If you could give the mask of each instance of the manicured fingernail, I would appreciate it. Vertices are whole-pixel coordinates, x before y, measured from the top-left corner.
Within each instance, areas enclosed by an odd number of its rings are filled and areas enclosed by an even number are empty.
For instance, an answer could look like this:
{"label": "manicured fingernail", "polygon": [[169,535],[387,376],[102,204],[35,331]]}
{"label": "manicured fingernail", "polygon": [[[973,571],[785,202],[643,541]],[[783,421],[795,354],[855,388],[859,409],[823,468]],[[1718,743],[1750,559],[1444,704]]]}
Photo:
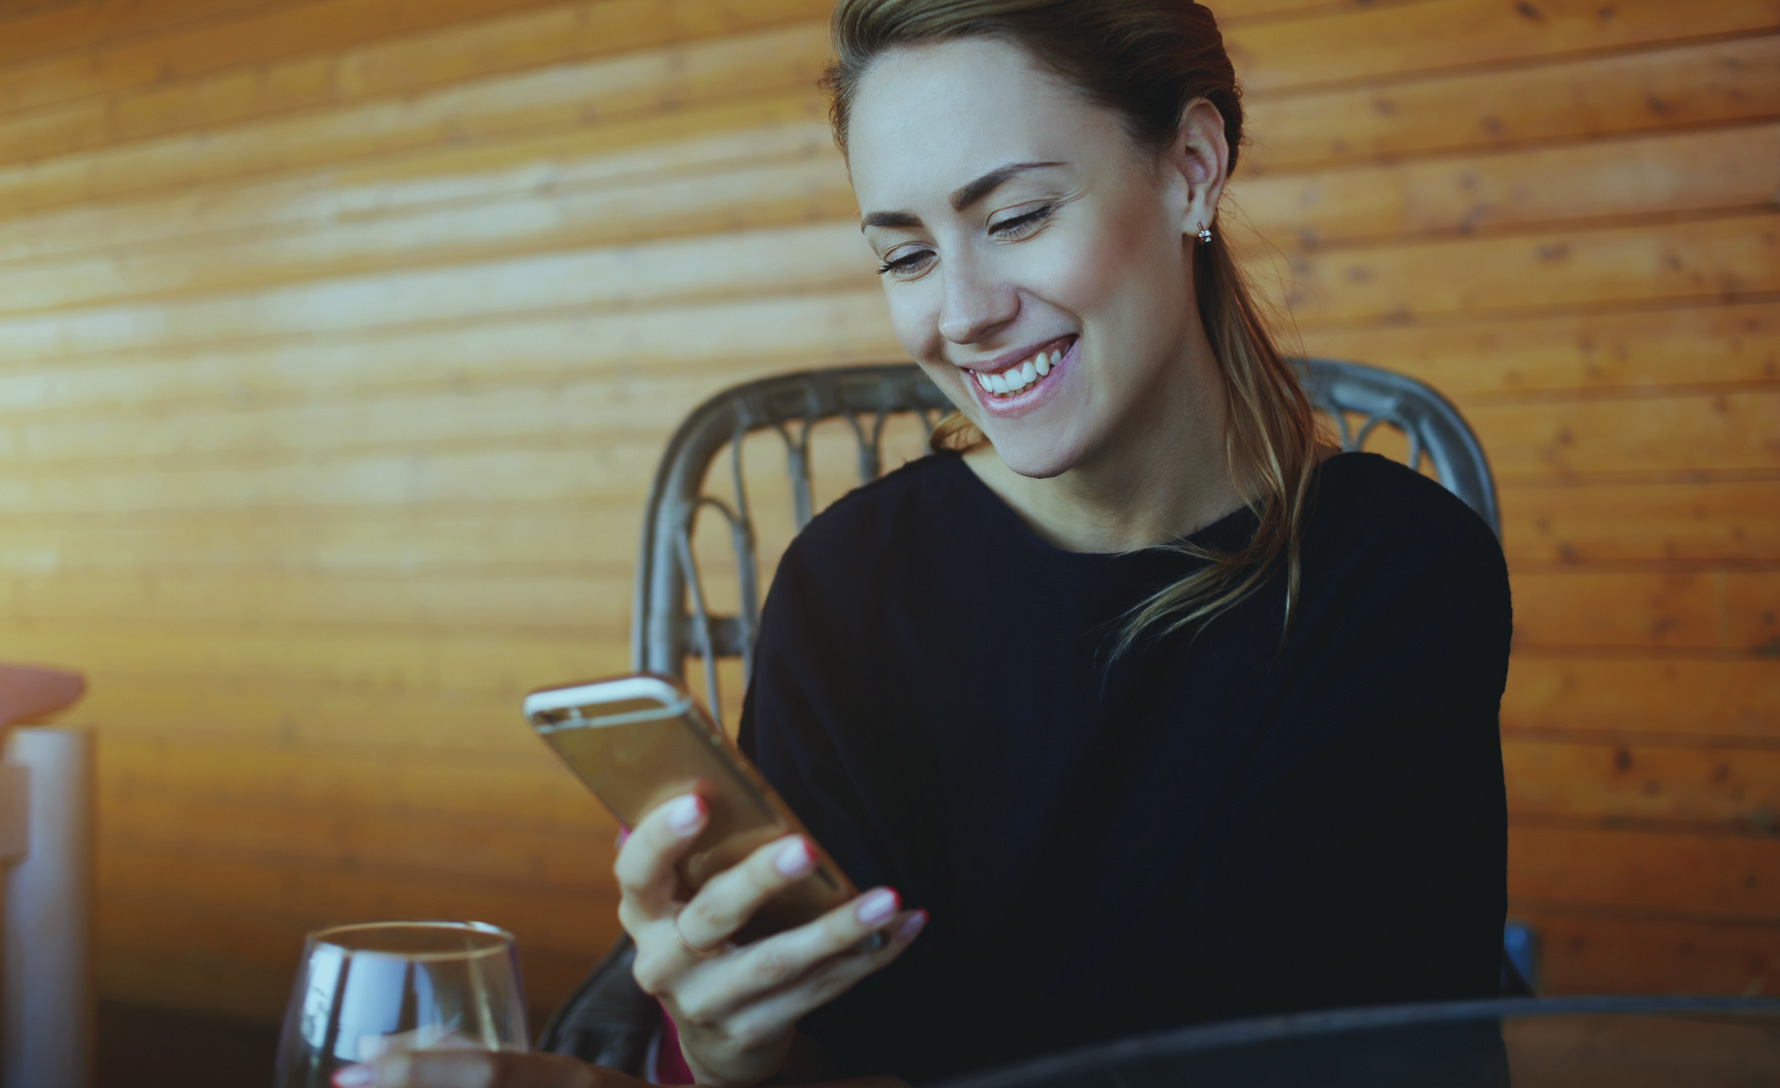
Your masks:
{"label": "manicured fingernail", "polygon": [[896,913],[899,905],[898,895],[892,889],[880,889],[865,896],[856,909],[856,916],[862,924],[873,926],[880,925]]}
{"label": "manicured fingernail", "polygon": [[667,814],[667,822],[672,830],[683,835],[690,833],[697,827],[703,817],[703,804],[696,795],[688,795],[670,802]]}
{"label": "manicured fingernail", "polygon": [[335,1088],[367,1088],[375,1082],[375,1072],[369,1064],[358,1064],[344,1067],[334,1073],[332,1079]]}
{"label": "manicured fingernail", "polygon": [[621,849],[628,840],[631,834],[629,827],[620,827],[615,840],[615,846]]}
{"label": "manicured fingernail", "polygon": [[906,941],[911,940],[921,932],[928,919],[927,912],[918,910],[902,921],[895,931],[895,935],[898,940]]}
{"label": "manicured fingernail", "polygon": [[784,875],[790,876],[800,874],[810,867],[815,859],[808,845],[800,838],[786,845],[775,858],[774,863],[776,870]]}

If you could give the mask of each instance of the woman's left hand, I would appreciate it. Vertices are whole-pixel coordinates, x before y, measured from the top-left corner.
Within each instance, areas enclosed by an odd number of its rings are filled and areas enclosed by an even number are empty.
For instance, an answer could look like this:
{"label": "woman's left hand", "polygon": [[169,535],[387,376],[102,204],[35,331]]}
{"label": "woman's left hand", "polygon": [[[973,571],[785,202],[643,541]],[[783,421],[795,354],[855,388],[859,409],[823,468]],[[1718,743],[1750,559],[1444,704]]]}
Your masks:
{"label": "woman's left hand", "polygon": [[647,1082],[612,1069],[594,1066],[566,1056],[541,1053],[501,1052],[452,1049],[396,1053],[372,1062],[342,1068],[332,1079],[336,1088],[649,1088]]}

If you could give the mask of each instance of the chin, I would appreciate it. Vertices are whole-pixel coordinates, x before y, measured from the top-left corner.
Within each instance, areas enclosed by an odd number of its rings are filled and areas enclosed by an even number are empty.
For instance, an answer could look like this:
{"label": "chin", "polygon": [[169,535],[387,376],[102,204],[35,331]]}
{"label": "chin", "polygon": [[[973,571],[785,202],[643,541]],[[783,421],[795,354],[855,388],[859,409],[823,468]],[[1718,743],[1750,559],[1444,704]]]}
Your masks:
{"label": "chin", "polygon": [[1043,435],[996,435],[990,432],[988,436],[998,456],[1007,468],[1022,476],[1035,479],[1047,479],[1062,475],[1080,461],[1082,452],[1077,442],[1070,440],[1059,441]]}

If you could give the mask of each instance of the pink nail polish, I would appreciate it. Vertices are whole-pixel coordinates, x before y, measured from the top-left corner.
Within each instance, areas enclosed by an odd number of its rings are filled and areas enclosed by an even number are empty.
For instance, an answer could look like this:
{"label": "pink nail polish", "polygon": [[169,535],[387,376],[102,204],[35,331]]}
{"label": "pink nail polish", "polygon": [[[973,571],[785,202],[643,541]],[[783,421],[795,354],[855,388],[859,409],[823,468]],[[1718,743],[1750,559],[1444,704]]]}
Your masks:
{"label": "pink nail polish", "polygon": [[896,913],[900,902],[894,889],[881,889],[866,895],[856,909],[856,917],[861,924],[872,926],[881,925]]}
{"label": "pink nail polish", "polygon": [[702,819],[704,807],[702,801],[695,795],[687,795],[669,803],[667,814],[667,821],[671,830],[683,835],[688,834],[696,828]]}
{"label": "pink nail polish", "polygon": [[784,847],[774,859],[775,869],[782,874],[789,876],[801,874],[813,864],[814,858],[809,846],[800,838]]}
{"label": "pink nail polish", "polygon": [[358,1064],[341,1068],[333,1074],[332,1081],[335,1088],[368,1088],[375,1082],[375,1072],[369,1064]]}

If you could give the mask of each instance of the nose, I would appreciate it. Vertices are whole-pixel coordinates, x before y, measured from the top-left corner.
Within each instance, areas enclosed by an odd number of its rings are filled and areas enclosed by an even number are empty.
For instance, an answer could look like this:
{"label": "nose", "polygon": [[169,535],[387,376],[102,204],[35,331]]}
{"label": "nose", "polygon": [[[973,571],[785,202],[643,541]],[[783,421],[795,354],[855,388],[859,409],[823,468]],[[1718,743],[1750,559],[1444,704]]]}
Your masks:
{"label": "nose", "polygon": [[1018,293],[1013,285],[986,270],[978,262],[967,258],[953,260],[941,269],[944,280],[944,296],[938,326],[941,335],[954,344],[968,344],[983,340],[1013,320],[1017,315],[1020,303]]}

